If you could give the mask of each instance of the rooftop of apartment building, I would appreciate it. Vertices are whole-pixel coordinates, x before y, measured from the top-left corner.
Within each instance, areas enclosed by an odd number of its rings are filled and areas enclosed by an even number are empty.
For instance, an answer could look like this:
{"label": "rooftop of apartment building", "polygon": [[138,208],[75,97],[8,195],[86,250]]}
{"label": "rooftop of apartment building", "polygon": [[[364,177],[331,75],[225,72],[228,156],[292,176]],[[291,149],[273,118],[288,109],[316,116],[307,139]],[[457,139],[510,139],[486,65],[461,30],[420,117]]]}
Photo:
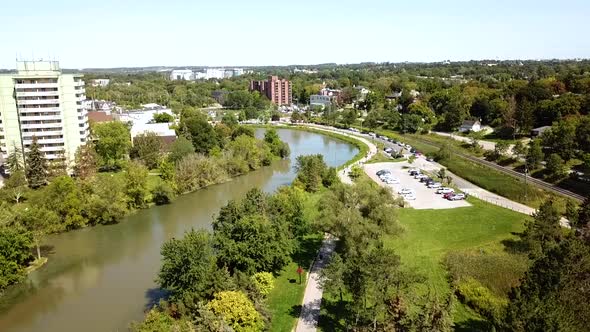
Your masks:
{"label": "rooftop of apartment building", "polygon": [[[29,77],[33,76],[44,77],[57,77],[62,74],[62,72],[58,61],[34,60],[36,61],[16,61],[16,70],[5,73],[1,73],[0,76],[8,76],[17,78],[20,77]],[[78,77],[82,77],[82,74],[69,74]]]}

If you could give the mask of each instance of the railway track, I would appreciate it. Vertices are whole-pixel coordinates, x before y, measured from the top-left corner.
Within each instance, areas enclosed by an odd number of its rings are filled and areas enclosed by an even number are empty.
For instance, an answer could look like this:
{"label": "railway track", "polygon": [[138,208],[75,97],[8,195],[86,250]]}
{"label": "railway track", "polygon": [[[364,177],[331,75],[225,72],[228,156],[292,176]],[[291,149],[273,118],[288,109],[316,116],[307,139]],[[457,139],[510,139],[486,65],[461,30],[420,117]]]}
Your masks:
{"label": "railway track", "polygon": [[[503,167],[492,162],[488,161],[472,156],[459,152],[453,151],[454,154],[478,164],[486,166],[504,173],[520,180],[526,181],[538,187],[558,194],[570,198],[572,198],[578,201],[583,201],[585,197],[541,180],[528,176],[525,179],[525,175],[514,170]],[[440,144],[435,143],[419,138],[412,137],[411,139],[415,140],[430,146],[440,148]]]}

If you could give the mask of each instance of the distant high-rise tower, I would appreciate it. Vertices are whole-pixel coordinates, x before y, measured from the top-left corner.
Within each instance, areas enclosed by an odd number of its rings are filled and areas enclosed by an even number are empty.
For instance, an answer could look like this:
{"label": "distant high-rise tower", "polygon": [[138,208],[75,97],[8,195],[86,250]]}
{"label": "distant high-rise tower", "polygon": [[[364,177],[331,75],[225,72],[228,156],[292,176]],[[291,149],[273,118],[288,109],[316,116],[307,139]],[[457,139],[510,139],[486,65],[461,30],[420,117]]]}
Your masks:
{"label": "distant high-rise tower", "polygon": [[285,79],[280,79],[276,76],[269,76],[268,80],[264,81],[250,81],[250,91],[259,91],[263,95],[270,99],[271,102],[278,105],[288,105],[292,104],[292,87],[291,82]]}
{"label": "distant high-rise tower", "polygon": [[82,75],[61,73],[58,61],[17,61],[17,73],[0,74],[0,165],[5,160],[9,153],[16,148],[26,152],[35,135],[46,159],[51,160],[64,158],[71,167],[74,160],[77,148],[86,142],[89,132],[87,112],[84,107],[85,91]]}

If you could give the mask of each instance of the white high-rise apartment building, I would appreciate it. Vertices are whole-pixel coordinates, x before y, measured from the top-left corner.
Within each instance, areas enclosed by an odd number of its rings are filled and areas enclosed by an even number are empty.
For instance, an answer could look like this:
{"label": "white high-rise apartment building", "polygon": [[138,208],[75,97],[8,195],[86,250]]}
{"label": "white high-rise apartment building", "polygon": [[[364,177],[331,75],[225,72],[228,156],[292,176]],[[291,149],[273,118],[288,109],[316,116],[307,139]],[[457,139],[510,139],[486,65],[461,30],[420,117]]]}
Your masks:
{"label": "white high-rise apartment building", "polygon": [[72,166],[77,148],[86,142],[89,134],[89,128],[86,110],[83,103],[86,98],[82,75],[61,73],[58,61],[17,61],[17,73],[0,74],[0,165],[15,148],[26,152],[35,135],[39,144],[47,159],[51,160],[65,158]]}

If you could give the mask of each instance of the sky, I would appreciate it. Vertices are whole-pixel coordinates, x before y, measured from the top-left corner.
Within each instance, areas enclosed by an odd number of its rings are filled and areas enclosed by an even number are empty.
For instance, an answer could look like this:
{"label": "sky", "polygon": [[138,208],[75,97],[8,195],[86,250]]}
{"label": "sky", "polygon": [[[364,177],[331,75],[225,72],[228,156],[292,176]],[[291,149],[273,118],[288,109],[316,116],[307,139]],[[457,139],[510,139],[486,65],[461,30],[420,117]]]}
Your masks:
{"label": "sky", "polygon": [[16,59],[58,59],[62,68],[91,68],[165,66],[243,66],[377,62],[430,62],[448,60],[590,58],[590,0],[537,1],[521,0],[470,1],[458,0],[391,0],[387,1],[371,0],[299,0],[295,1],[277,0],[165,0],[101,0],[97,1],[47,0],[12,1],[4,0],[0,11],[0,24],[5,25],[0,40],[0,68],[14,69]]}

